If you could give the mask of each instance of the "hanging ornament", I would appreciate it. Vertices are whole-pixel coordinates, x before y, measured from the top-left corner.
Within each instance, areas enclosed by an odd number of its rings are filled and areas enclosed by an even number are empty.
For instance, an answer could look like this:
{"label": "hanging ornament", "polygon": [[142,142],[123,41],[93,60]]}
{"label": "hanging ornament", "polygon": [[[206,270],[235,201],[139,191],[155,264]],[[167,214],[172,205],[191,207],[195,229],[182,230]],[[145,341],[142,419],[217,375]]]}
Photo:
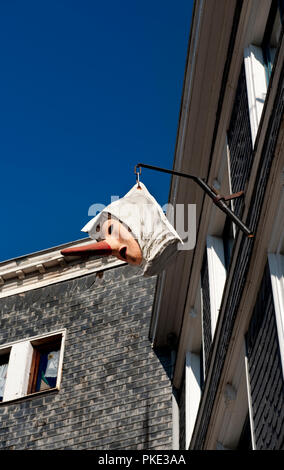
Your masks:
{"label": "hanging ornament", "polygon": [[182,243],[181,239],[168,220],[162,209],[155,199],[149,192],[146,187],[139,179],[140,172],[136,174],[136,183],[125,196],[113,202],[84,226],[82,230],[97,242],[65,249],[60,252],[65,256],[79,256],[83,257],[96,256],[108,256],[112,255],[123,261],[141,268],[145,276],[152,276],[162,271],[174,258],[178,251],[178,245]]}

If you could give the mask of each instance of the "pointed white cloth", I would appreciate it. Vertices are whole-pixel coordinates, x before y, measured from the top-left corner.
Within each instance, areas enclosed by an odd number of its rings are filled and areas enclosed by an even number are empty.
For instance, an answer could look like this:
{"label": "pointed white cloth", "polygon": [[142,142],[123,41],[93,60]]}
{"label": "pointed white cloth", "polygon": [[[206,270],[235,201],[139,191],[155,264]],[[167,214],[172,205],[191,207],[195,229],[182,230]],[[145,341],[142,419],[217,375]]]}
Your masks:
{"label": "pointed white cloth", "polygon": [[137,184],[123,197],[113,202],[91,220],[83,227],[82,232],[88,232],[90,237],[98,241],[103,238],[100,232],[102,225],[107,218],[109,213],[129,228],[140,246],[142,253],[142,263],[138,266],[142,268],[144,276],[152,276],[162,271],[167,266],[169,262],[178,251],[178,244],[183,242],[168,220],[159,204],[149,192],[143,183],[140,182],[141,189],[138,189]]}

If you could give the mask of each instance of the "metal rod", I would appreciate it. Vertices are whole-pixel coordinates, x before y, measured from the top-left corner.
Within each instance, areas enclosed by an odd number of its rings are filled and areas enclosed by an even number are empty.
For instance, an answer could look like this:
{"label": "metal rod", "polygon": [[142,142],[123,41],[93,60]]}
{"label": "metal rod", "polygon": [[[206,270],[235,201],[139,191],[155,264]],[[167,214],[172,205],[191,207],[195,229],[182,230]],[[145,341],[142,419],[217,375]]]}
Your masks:
{"label": "metal rod", "polygon": [[222,197],[218,197],[218,194],[209,186],[207,184],[202,178],[192,175],[175,171],[154,166],[141,163],[138,163],[135,167],[135,173],[137,168],[145,168],[166,173],[177,176],[184,177],[190,179],[196,182],[206,193],[213,201],[215,205],[225,213],[249,238],[254,236],[252,232],[226,204]]}

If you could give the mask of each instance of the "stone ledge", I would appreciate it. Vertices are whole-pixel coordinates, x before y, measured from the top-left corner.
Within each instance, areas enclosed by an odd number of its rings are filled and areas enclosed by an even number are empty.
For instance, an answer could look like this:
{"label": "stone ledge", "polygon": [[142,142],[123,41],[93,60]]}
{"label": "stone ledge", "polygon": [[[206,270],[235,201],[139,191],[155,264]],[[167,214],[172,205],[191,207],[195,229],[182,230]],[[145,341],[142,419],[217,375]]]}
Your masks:
{"label": "stone ledge", "polygon": [[61,254],[61,250],[71,246],[85,244],[93,242],[90,237],[61,245],[56,247],[31,254],[0,263],[0,298],[12,295],[36,288],[70,279],[95,272],[103,271],[110,268],[126,264],[126,263],[113,257],[98,258],[94,257],[83,260],[77,256],[66,258]]}

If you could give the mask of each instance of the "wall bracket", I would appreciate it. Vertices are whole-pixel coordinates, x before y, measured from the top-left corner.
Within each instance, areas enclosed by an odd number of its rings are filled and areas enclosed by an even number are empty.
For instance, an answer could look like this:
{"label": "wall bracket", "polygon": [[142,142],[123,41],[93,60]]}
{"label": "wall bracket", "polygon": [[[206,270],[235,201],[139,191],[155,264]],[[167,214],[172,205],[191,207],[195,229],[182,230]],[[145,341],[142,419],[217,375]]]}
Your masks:
{"label": "wall bracket", "polygon": [[192,175],[184,173],[158,167],[141,163],[138,163],[135,167],[134,171],[138,180],[139,185],[139,176],[141,173],[141,168],[145,168],[170,174],[181,177],[184,177],[195,181],[212,200],[214,204],[228,216],[240,229],[246,236],[250,238],[254,237],[252,232],[226,204],[226,201],[230,201],[232,199],[240,197],[244,195],[243,191],[226,196],[219,194],[215,189],[210,187],[202,178]]}

